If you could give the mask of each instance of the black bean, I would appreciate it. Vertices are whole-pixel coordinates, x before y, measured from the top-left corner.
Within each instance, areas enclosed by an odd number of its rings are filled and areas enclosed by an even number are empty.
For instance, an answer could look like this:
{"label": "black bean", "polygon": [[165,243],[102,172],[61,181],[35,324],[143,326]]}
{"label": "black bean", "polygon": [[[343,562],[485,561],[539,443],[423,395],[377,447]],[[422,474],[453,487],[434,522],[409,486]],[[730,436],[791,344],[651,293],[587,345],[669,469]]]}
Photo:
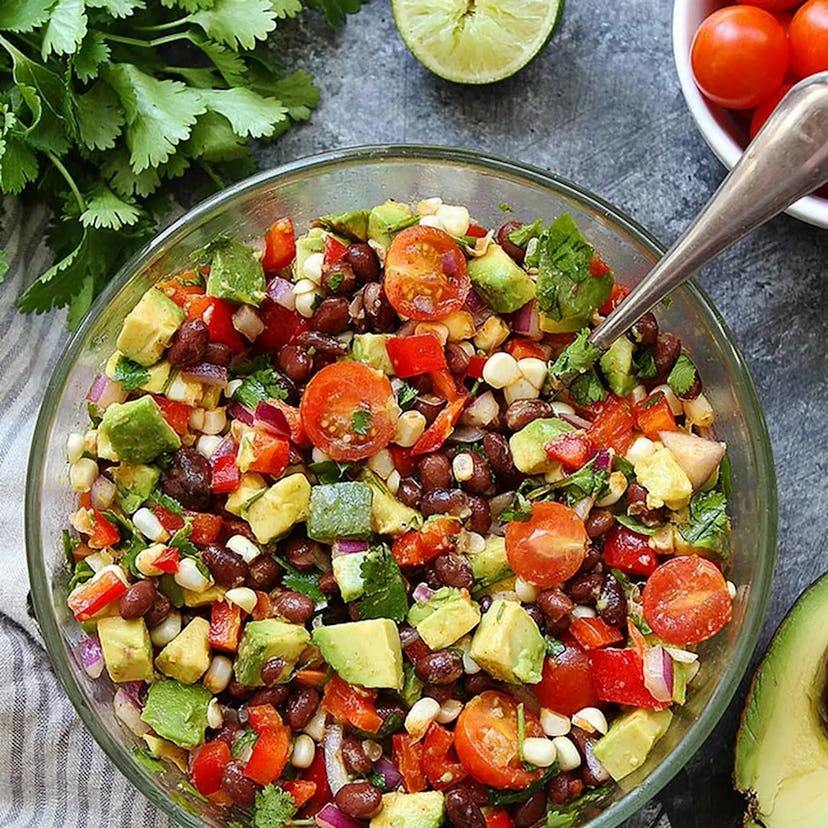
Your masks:
{"label": "black bean", "polygon": [[209,461],[194,449],[183,447],[174,454],[172,467],[162,476],[161,487],[164,493],[178,500],[185,508],[197,511],[205,511],[210,507],[212,471]]}
{"label": "black bean", "polygon": [[[314,330],[328,334],[335,334],[343,332],[348,326],[350,320],[349,313],[349,300],[344,297],[329,297],[322,300],[310,320],[310,325]],[[335,353],[331,349],[326,353]]]}
{"label": "black bean", "polygon": [[454,828],[485,828],[486,820],[479,805],[474,800],[463,788],[456,788],[445,794],[445,805],[448,818]]}
{"label": "black bean", "polygon": [[229,684],[227,690],[231,697],[238,700],[246,700],[253,696],[256,691],[256,688],[241,684],[241,683],[232,678]]}
{"label": "black bean", "polygon": [[222,790],[228,795],[235,805],[242,808],[249,808],[253,805],[259,786],[245,776],[242,764],[237,761],[231,761],[225,767],[222,774],[221,783]]}
{"label": "black bean", "polygon": [[332,572],[329,571],[321,573],[319,580],[319,587],[322,592],[328,595],[338,592],[339,587]]}
{"label": "black bean", "polygon": [[287,558],[291,565],[301,570],[309,570],[315,566],[315,556],[317,545],[305,537],[298,536],[290,538],[284,542],[282,549],[283,553]]}
{"label": "black bean", "polygon": [[209,332],[206,323],[200,319],[193,319],[185,322],[178,328],[172,338],[167,355],[168,362],[175,366],[191,364],[201,361],[205,354],[209,340]]}
{"label": "black bean", "polygon": [[681,352],[681,339],[670,333],[663,333],[658,335],[654,349],[653,355],[655,364],[659,379],[663,381],[671,370]]}
{"label": "black bean", "polygon": [[460,486],[467,491],[475,494],[479,494],[487,490],[492,484],[492,475],[486,460],[474,451],[462,453],[468,455],[472,464],[472,476],[467,480],[460,482]]}
{"label": "black bean", "polygon": [[604,575],[601,591],[596,606],[599,616],[607,623],[613,626],[622,627],[627,621],[627,600],[624,590],[618,580],[612,573],[608,572]]}
{"label": "black bean", "polygon": [[[319,353],[331,356],[341,356],[348,352],[347,345],[328,332],[322,332],[322,328],[316,330],[301,332],[294,341],[298,344],[308,348],[313,348]],[[313,324],[313,317],[310,322]]]}
{"label": "black bean", "polygon": [[633,340],[645,347],[649,347],[655,345],[658,336],[659,328],[656,318],[651,312],[648,312],[637,321],[632,327],[630,332]]}
{"label": "black bean", "polygon": [[424,517],[439,514],[448,514],[454,516],[460,516],[468,507],[468,497],[460,490],[439,488],[426,492],[421,499],[421,511]]}
{"label": "black bean", "polygon": [[256,537],[247,521],[241,520],[232,516],[227,513],[222,519],[222,525],[219,540],[224,543],[235,535],[241,535],[249,540],[254,544],[258,543]]}
{"label": "black bean", "polygon": [[203,357],[203,361],[220,366],[228,366],[232,360],[233,352],[231,348],[224,343],[210,342],[207,346]]}
{"label": "black bean", "polygon": [[529,604],[524,606],[524,608],[527,613],[535,622],[542,634],[544,632],[546,624],[545,616],[541,608],[536,604]]}
{"label": "black bean", "polygon": [[536,419],[551,417],[553,413],[551,405],[545,401],[537,399],[523,399],[512,402],[505,411],[504,419],[507,427],[512,431],[518,431]]}
{"label": "black bean", "polygon": [[698,397],[702,390],[702,381],[697,371],[696,374],[690,386],[686,392],[676,395],[683,400],[692,400]]}
{"label": "black bean", "polygon": [[396,312],[389,302],[385,293],[384,287],[379,282],[369,282],[362,290],[363,303],[369,327],[378,332],[385,332],[391,330],[396,320]]}
{"label": "black bean", "polygon": [[348,248],[345,258],[360,282],[375,282],[380,279],[381,269],[379,260],[374,250],[366,243],[352,243]]}
{"label": "black bean", "polygon": [[290,623],[305,624],[314,613],[315,606],[313,600],[308,596],[302,593],[287,590],[278,592],[273,598],[273,611]]}
{"label": "black bean", "polygon": [[443,398],[431,393],[419,394],[412,406],[413,409],[419,411],[426,419],[426,423],[429,425],[434,421],[440,412],[445,406],[446,402]]}
{"label": "black bean", "polygon": [[418,464],[419,475],[424,491],[429,492],[436,489],[448,489],[452,482],[452,468],[451,463],[446,455],[440,452],[425,455]]}
{"label": "black bean", "polygon": [[453,698],[457,683],[454,681],[444,685],[425,683],[422,689],[422,695],[430,697],[434,699],[441,705]]}
{"label": "black bean", "polygon": [[468,561],[464,556],[453,553],[446,553],[438,556],[434,561],[434,568],[442,585],[460,589],[464,588],[470,589],[474,580],[473,572]]}
{"label": "black bean", "polygon": [[228,721],[225,720],[220,729],[213,739],[223,741],[231,748],[234,746],[236,740],[242,731],[242,727],[238,722]]}
{"label": "black bean", "polygon": [[522,226],[522,222],[515,220],[509,220],[499,227],[495,235],[496,241],[512,259],[519,263],[523,263],[525,255],[525,249],[517,245],[508,238],[510,233]]}
{"label": "black bean", "polygon": [[472,675],[467,675],[464,680],[465,689],[468,696],[478,695],[484,691],[492,689],[496,687],[495,681],[486,672],[482,671]]}
{"label": "black bean", "polygon": [[553,804],[560,805],[566,804],[571,799],[580,795],[583,788],[583,784],[577,774],[569,771],[559,773],[550,779],[546,787],[546,792],[549,799]]}
{"label": "black bean", "polygon": [[631,482],[626,491],[627,509],[627,513],[631,516],[638,518],[643,523],[649,525],[655,525],[664,521],[664,507],[652,509],[647,506],[647,498],[648,492],[643,486],[636,482]]}
{"label": "black bean", "polygon": [[346,769],[351,775],[363,776],[367,775],[372,769],[372,764],[361,744],[357,739],[349,736],[344,738],[341,747],[343,759]]}
{"label": "black bean", "polygon": [[417,480],[411,476],[401,479],[396,497],[405,505],[417,509],[419,506],[422,493],[422,488]]}
{"label": "black bean", "polygon": [[507,438],[500,434],[489,432],[483,437],[483,448],[491,468],[498,474],[508,474],[515,470],[514,463]]}
{"label": "black bean", "polygon": [[457,652],[448,650],[439,650],[421,658],[416,662],[415,671],[418,677],[423,681],[431,684],[440,685],[448,684],[457,680],[463,675],[463,665],[462,658]]}
{"label": "black bean", "polygon": [[593,539],[605,535],[612,529],[615,524],[615,517],[609,510],[601,508],[593,508],[590,512],[585,522],[585,526],[588,536]]}
{"label": "black bean", "polygon": [[285,709],[285,722],[295,731],[301,731],[310,721],[316,712],[319,705],[319,693],[314,687],[298,687],[290,693]]}
{"label": "black bean", "polygon": [[375,701],[375,709],[384,722],[388,722],[392,717],[398,721],[398,730],[402,727],[406,715],[408,711],[406,707],[401,700],[388,694],[380,693]]}
{"label": "black bean", "polygon": [[569,736],[578,749],[583,761],[581,776],[585,784],[591,787],[598,787],[608,780],[608,774],[594,754],[593,749],[598,740],[578,727],[572,727]]}
{"label": "black bean", "polygon": [[157,589],[154,582],[149,580],[141,580],[132,585],[128,589],[119,599],[119,613],[123,619],[128,620],[142,617],[152,608]]}
{"label": "black bean", "polygon": [[493,602],[493,598],[489,595],[483,595],[478,601],[479,606],[482,613],[486,613],[491,606]]}
{"label": "black bean", "polygon": [[570,583],[568,592],[573,601],[579,604],[590,605],[594,605],[597,599],[603,584],[603,576],[599,574],[583,574],[575,577]]}
{"label": "black bean", "polygon": [[306,382],[311,373],[313,362],[312,358],[307,348],[299,345],[286,345],[279,351],[278,358],[278,362],[281,369],[289,378],[300,384]]}
{"label": "black bean", "polygon": [[554,588],[541,591],[538,595],[536,603],[544,614],[547,624],[554,624],[570,613],[574,607],[573,601],[559,589]]}
{"label": "black bean", "polygon": [[603,568],[601,554],[595,546],[591,545],[587,547],[587,549],[585,557],[579,569],[577,574],[584,574],[592,572],[602,572]]}
{"label": "black bean", "polygon": [[321,279],[321,286],[330,294],[342,296],[351,296],[355,290],[357,281],[353,267],[346,261],[341,261],[331,264],[323,264]]}
{"label": "black bean", "polygon": [[528,800],[515,806],[512,812],[512,818],[515,828],[530,828],[538,823],[544,816],[546,812],[546,795],[543,790],[539,790],[532,795]]}
{"label": "black bean", "polygon": [[262,667],[261,674],[262,680],[265,685],[273,685],[278,683],[284,673],[287,662],[283,658],[274,657],[266,661]]}
{"label": "black bean", "polygon": [[168,596],[161,592],[156,590],[152,605],[144,616],[148,629],[152,629],[162,623],[169,615],[172,609],[172,605]]}
{"label": "black bean", "polygon": [[269,591],[274,587],[278,580],[281,571],[279,566],[270,554],[265,553],[256,557],[248,566],[247,585],[254,590]]}
{"label": "black bean", "polygon": [[247,706],[250,707],[268,704],[278,708],[285,704],[290,691],[286,685],[278,685],[255,691],[248,699]]}
{"label": "black bean", "polygon": [[211,544],[202,551],[202,560],[209,570],[216,583],[227,588],[233,588],[243,585],[248,577],[249,571],[248,565],[238,553],[217,544]]}
{"label": "black bean", "polygon": [[367,820],[376,815],[382,807],[382,794],[379,788],[366,781],[359,781],[343,785],[334,796],[334,802],[337,808],[346,815],[355,819]]}
{"label": "black bean", "polygon": [[486,498],[478,495],[469,495],[467,499],[467,504],[472,514],[468,518],[466,524],[468,529],[479,534],[484,535],[488,534],[492,519],[490,503]]}
{"label": "black bean", "polygon": [[470,360],[469,356],[459,343],[449,342],[445,347],[445,351],[448,368],[451,373],[457,375],[465,375],[467,369],[469,365]]}

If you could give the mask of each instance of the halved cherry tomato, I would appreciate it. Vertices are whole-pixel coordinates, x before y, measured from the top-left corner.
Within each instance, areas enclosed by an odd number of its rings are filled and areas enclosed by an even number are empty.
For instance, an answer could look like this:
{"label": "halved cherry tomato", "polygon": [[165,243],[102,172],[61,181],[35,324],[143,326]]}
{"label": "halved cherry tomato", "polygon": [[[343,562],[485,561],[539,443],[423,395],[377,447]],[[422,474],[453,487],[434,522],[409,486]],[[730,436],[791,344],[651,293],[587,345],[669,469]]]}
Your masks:
{"label": "halved cherry tomato", "polygon": [[[462,765],[478,782],[498,788],[515,789],[524,788],[541,777],[543,770],[530,771],[525,769],[519,752],[517,703],[511,696],[495,691],[485,691],[467,703],[457,720],[455,731],[455,749]],[[536,717],[529,711],[524,711],[525,737],[543,737],[543,731]]]}
{"label": "halved cherry tomato", "polygon": [[467,771],[458,760],[454,748],[454,738],[451,732],[434,721],[429,727],[424,740],[424,747],[422,763],[423,770],[432,787],[436,790],[445,790],[452,787],[468,775]]}
{"label": "halved cherry tomato", "polygon": [[325,237],[323,255],[323,264],[334,264],[344,259],[347,254],[348,250],[347,246],[343,244],[333,236],[329,233]]}
{"label": "halved cherry tomato", "polygon": [[459,518],[444,516],[428,520],[420,530],[412,530],[396,537],[392,545],[392,555],[400,567],[422,566],[442,554],[453,552],[456,548],[456,542],[462,526]]}
{"label": "halved cherry tomato", "polygon": [[545,445],[546,455],[552,460],[560,462],[568,473],[580,468],[587,462],[594,452],[587,436],[571,433],[567,433]]}
{"label": "halved cherry tomato", "polygon": [[599,697],[602,701],[647,708],[662,709],[670,705],[656,700],[644,684],[642,658],[633,649],[596,649],[591,652],[589,657],[592,668],[593,679]]}
{"label": "halved cherry tomato", "polygon": [[240,486],[240,473],[237,464],[235,455],[225,455],[216,459],[212,467],[211,487],[211,491],[216,494],[223,494],[235,491]]}
{"label": "halved cherry tomato", "polygon": [[655,633],[665,641],[679,645],[699,643],[711,637],[730,621],[732,610],[732,600],[722,573],[713,562],[696,555],[674,558],[660,565],[650,576],[645,584],[642,596],[644,617]]}
{"label": "halved cherry tomato", "polygon": [[81,585],[74,590],[67,599],[67,603],[78,621],[85,622],[113,601],[118,599],[127,591],[127,587],[123,580],[112,570],[106,570],[99,575]]}
{"label": "halved cherry tomato", "polygon": [[515,574],[535,585],[542,586],[552,586],[562,583],[576,573],[585,557],[588,538],[583,520],[570,508],[562,504],[551,502],[533,502],[530,519],[526,521],[514,520],[507,524],[505,539],[507,559]]}
{"label": "halved cherry tomato", "polygon": [[383,720],[377,712],[374,703],[375,691],[363,690],[358,690],[335,674],[326,685],[322,703],[323,709],[339,720],[368,733],[376,733],[382,726]]}
{"label": "halved cherry tomato", "polygon": [[411,449],[411,455],[427,454],[440,448],[451,433],[461,414],[468,400],[468,397],[460,397],[449,402],[439,413],[436,419],[423,433]]}
{"label": "halved cherry tomato", "polygon": [[189,421],[194,408],[186,404],[168,400],[167,398],[159,395],[152,395],[158,406],[164,419],[177,434],[182,435],[186,434],[189,428]]}
{"label": "halved cherry tomato", "polygon": [[335,460],[344,461],[363,459],[375,454],[390,442],[396,425],[396,401],[389,379],[381,373],[359,362],[342,362],[329,365],[320,370],[306,386],[300,405],[302,423],[312,443]]}
{"label": "halved cherry tomato", "polygon": [[294,779],[292,780],[283,780],[279,783],[280,787],[292,796],[297,808],[301,808],[313,798],[317,790],[317,786],[316,782],[305,780]]}
{"label": "halved cherry tomato", "polygon": [[550,656],[545,659],[541,682],[533,687],[541,705],[568,717],[585,707],[596,706],[599,701],[592,677],[589,655],[574,641],[569,640],[564,643],[564,650],[555,656]]}
{"label": "halved cherry tomato", "polygon": [[301,333],[310,329],[309,321],[304,318],[294,310],[289,310],[267,298],[262,303],[259,309],[259,315],[265,327],[256,339],[253,348],[258,353],[278,353],[285,345],[289,344]]}
{"label": "halved cherry tomato", "polygon": [[828,0],[808,0],[796,11],[789,28],[792,67],[799,79],[828,69]]}
{"label": "halved cherry tomato", "polygon": [[185,515],[191,522],[192,529],[190,539],[195,544],[199,546],[207,545],[215,542],[220,534],[223,522],[221,516],[209,513],[194,512],[185,510]]}
{"label": "halved cherry tomato", "polygon": [[228,601],[217,601],[212,604],[211,611],[211,618],[209,632],[209,644],[215,649],[233,653],[237,651],[241,632],[242,612],[239,606]]}
{"label": "halved cherry tomato", "polygon": [[603,549],[604,558],[607,566],[619,569],[630,574],[643,575],[649,575],[654,572],[658,565],[656,553],[649,545],[647,537],[620,525],[616,525],[610,531],[606,537]]}
{"label": "halved cherry tomato", "polygon": [[391,337],[386,342],[386,351],[396,374],[402,379],[434,371],[447,370],[447,365],[445,353],[439,339],[431,334],[422,334],[403,337]]}
{"label": "halved cherry tomato", "polygon": [[633,412],[638,428],[650,439],[657,440],[659,431],[671,431],[677,429],[675,418],[665,395],[662,391],[657,391],[634,405]]}
{"label": "halved cherry tomato", "polygon": [[175,547],[167,547],[157,556],[153,562],[153,566],[165,573],[173,574],[179,570],[179,550]]}
{"label": "halved cherry tomato", "polygon": [[290,405],[280,400],[270,400],[269,404],[279,409],[286,419],[290,429],[290,438],[293,443],[297,445],[308,445],[309,441],[302,425],[301,417],[299,408]]}
{"label": "halved cherry tomato", "polygon": [[288,266],[294,260],[296,251],[294,226],[291,217],[284,217],[274,223],[265,235],[265,252],[261,262],[265,273],[270,274]]}
{"label": "halved cherry tomato", "polygon": [[[610,295],[606,302],[600,307],[599,312],[601,315],[608,316],[630,293],[630,289],[623,285],[615,282],[612,287]],[[603,275],[601,274],[591,274],[594,275]],[[608,273],[609,268],[606,269]]]}
{"label": "halved cherry tomato", "polygon": [[624,636],[619,629],[608,624],[600,617],[590,618],[575,618],[570,627],[570,631],[573,636],[584,649],[591,650],[607,646],[624,640]]}
{"label": "halved cherry tomato", "polygon": [[632,429],[634,422],[630,405],[627,401],[614,395],[610,394],[605,402],[593,406],[597,413],[588,431],[588,437],[596,448],[603,449],[613,448],[618,454],[624,454],[632,439]]}
{"label": "halved cherry tomato", "polygon": [[223,771],[232,758],[229,746],[224,740],[214,740],[203,745],[196,750],[190,771],[192,781],[197,790],[204,796],[208,796],[220,790]]}
{"label": "halved cherry tomato", "polygon": [[284,725],[262,729],[254,745],[249,759],[243,771],[244,776],[262,785],[267,785],[279,777],[287,764],[291,749],[291,729]]}
{"label": "halved cherry tomato", "polygon": [[232,317],[234,309],[230,303],[215,297],[203,295],[204,296],[193,296],[187,308],[187,319],[202,319],[208,327],[210,341],[226,345],[234,351],[239,353],[245,350],[245,343],[233,325]]}
{"label": "halved cherry tomato", "polygon": [[470,281],[465,257],[457,244],[445,231],[428,226],[416,225],[400,231],[391,242],[385,258],[385,289],[388,300],[397,312],[409,318],[421,321],[438,319],[462,307],[470,289]]}
{"label": "halved cherry tomato", "polygon": [[92,515],[93,529],[87,542],[90,547],[94,549],[101,549],[118,543],[120,539],[120,533],[116,525],[111,522],[98,510],[93,508]]}
{"label": "halved cherry tomato", "polygon": [[423,752],[423,744],[412,736],[406,733],[397,733],[392,736],[392,755],[393,761],[403,778],[404,786],[407,793],[418,793],[426,790],[427,782],[422,768]]}

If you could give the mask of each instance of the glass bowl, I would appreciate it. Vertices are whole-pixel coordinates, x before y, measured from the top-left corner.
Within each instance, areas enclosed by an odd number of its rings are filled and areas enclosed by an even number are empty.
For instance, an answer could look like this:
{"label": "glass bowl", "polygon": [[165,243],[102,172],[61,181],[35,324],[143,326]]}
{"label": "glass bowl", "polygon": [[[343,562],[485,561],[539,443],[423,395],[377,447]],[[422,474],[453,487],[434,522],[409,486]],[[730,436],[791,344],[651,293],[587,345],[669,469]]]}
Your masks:
{"label": "glass bowl", "polygon": [[[222,233],[237,237],[262,232],[278,217],[289,213],[300,227],[313,217],[380,203],[391,197],[407,201],[440,194],[446,202],[468,205],[477,219],[494,227],[504,219],[498,204],[510,204],[523,219],[547,218],[568,210],[623,283],[632,286],[640,280],[664,250],[650,234],[609,204],[569,182],[533,168],[456,149],[413,146],[379,146],[344,150],[298,161],[247,179],[195,207],[134,256],[113,280],[70,341],[49,382],[36,425],[30,458],[26,499],[26,531],[28,563],[35,609],[50,657],[70,699],[90,732],[116,765],[144,795],[183,826],[222,825],[219,810],[189,794],[183,776],[173,769],[157,775],[147,770],[135,756],[139,741],[119,725],[112,708],[112,686],[107,679],[88,679],[76,653],[83,633],[66,606],[68,574],[60,536],[76,500],[69,487],[65,448],[68,433],[86,428],[86,395],[95,374],[112,351],[123,318],[147,288],[166,273],[183,266],[189,254]],[[615,789],[606,807],[589,822],[594,828],[616,826],[651,799],[691,757],[711,731],[732,698],[755,646],[768,597],[775,555],[777,510],[774,471],[768,434],[752,380],[724,322],[699,287],[692,283],[676,292],[668,311],[657,312],[680,337],[700,370],[706,392],[717,413],[717,434],[728,443],[733,472],[731,579],[738,587],[731,624],[702,648],[702,669],[693,684],[688,704],[677,710],[673,724],[640,770]]]}

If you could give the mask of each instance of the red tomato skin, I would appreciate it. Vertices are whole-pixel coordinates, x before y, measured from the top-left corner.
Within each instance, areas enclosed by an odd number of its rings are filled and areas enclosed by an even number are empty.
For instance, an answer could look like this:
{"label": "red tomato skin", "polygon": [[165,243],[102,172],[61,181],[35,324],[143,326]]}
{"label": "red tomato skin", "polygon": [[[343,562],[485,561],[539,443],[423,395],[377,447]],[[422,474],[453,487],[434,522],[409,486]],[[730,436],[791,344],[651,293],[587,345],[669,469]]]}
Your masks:
{"label": "red tomato skin", "polygon": [[347,246],[343,244],[330,234],[325,237],[323,257],[323,263],[328,265],[336,263],[344,259],[347,254],[348,250]]}
{"label": "red tomato skin", "polygon": [[553,460],[561,462],[566,472],[572,472],[582,467],[589,459],[593,452],[589,441],[585,436],[567,433],[546,445],[545,449],[548,457]]}
{"label": "red tomato skin", "polygon": [[271,274],[289,265],[295,257],[296,246],[294,224],[289,216],[276,221],[265,235],[265,253],[262,260],[262,265],[266,274]]}
{"label": "red tomato skin", "polygon": [[596,449],[613,449],[619,454],[624,454],[632,439],[632,431],[634,420],[630,405],[626,400],[610,394],[605,402],[594,405],[597,414],[586,434]]}
{"label": "red tomato skin", "polygon": [[758,106],[754,112],[750,122],[749,133],[751,141],[756,136],[773,111],[785,95],[791,88],[791,84],[787,83],[781,86],[774,95]]}
{"label": "red tomato skin", "polygon": [[648,537],[632,531],[620,525],[616,525],[611,529],[606,538],[603,549],[604,560],[607,566],[619,569],[630,574],[647,576],[653,573],[659,564],[655,551],[649,546]]}
{"label": "red tomato skin", "polygon": [[655,709],[663,709],[670,705],[657,701],[645,686],[643,675],[643,660],[631,649],[599,649],[591,652],[589,656],[594,680],[598,696],[602,701]]}
{"label": "red tomato skin", "polygon": [[192,531],[190,539],[193,543],[199,546],[203,546],[216,542],[222,527],[222,518],[218,515],[208,513],[204,513],[185,511],[185,515],[192,521]]}
{"label": "red tomato skin", "polygon": [[754,6],[737,5],[719,9],[706,18],[698,29],[691,47],[691,65],[696,84],[708,99],[722,106],[737,110],[753,108],[772,95],[784,80],[789,60],[788,38],[782,24],[769,12]]}
{"label": "red tomato skin", "polygon": [[226,494],[234,491],[240,486],[240,473],[236,461],[235,455],[225,455],[216,459],[212,468],[211,487],[211,491],[216,494]]}
{"label": "red tomato skin", "polygon": [[277,353],[281,348],[290,343],[301,333],[310,329],[309,322],[296,312],[287,309],[269,299],[265,299],[258,310],[265,327],[254,343],[254,350],[258,353]]}
{"label": "red tomato skin", "polygon": [[226,742],[219,740],[215,740],[205,744],[197,749],[191,768],[191,778],[196,789],[204,796],[208,796],[221,789],[221,780],[224,769],[231,759],[230,749]]}
{"label": "red tomato skin", "polygon": [[447,370],[447,366],[445,354],[439,340],[431,334],[424,334],[404,337],[392,337],[386,343],[386,350],[397,375],[403,379],[433,371]]}
{"label": "red tomato skin", "polygon": [[740,4],[745,5],[754,6],[770,12],[775,12],[784,11],[792,8],[798,4],[802,0],[737,0]]}
{"label": "red tomato skin", "polygon": [[800,79],[828,69],[828,0],[809,0],[796,11],[789,28],[789,33],[791,52],[791,63],[794,71]]}
{"label": "red tomato skin", "polygon": [[564,643],[565,650],[557,656],[545,658],[541,682],[533,687],[542,706],[546,707],[565,716],[569,716],[585,707],[601,706],[593,680],[589,656],[581,646],[573,641]]}
{"label": "red tomato skin", "polygon": [[425,735],[422,766],[427,779],[435,790],[445,790],[455,785],[469,774],[456,757],[453,744],[453,734],[445,728],[433,721]]}

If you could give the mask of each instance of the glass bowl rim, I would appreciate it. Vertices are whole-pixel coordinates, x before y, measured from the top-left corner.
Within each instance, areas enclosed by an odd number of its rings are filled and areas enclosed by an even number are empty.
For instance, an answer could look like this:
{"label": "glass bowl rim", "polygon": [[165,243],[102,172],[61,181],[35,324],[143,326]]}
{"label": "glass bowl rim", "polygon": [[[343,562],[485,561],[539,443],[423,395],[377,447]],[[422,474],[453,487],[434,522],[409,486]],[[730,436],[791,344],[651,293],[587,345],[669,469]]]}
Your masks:
{"label": "glass bowl rim", "polygon": [[[25,534],[28,570],[35,613],[49,657],[69,698],[93,738],[134,787],[181,826],[203,828],[204,822],[184,809],[157,786],[145,787],[146,777],[124,744],[113,738],[100,722],[73,673],[70,656],[52,610],[50,583],[43,558],[40,525],[42,475],[54,411],[70,371],[79,356],[86,333],[111,300],[145,262],[238,197],[286,175],[314,173],[343,166],[387,162],[432,162],[470,167],[479,172],[505,176],[552,190],[556,194],[570,198],[592,214],[609,218],[647,253],[659,258],[667,249],[650,232],[609,202],[561,176],[533,166],[467,149],[439,145],[387,144],[350,147],[307,156],[255,174],[202,201],[165,228],[128,260],[95,302],[65,346],[49,380],[36,421],[28,461],[25,497]],[[590,821],[591,828],[607,828],[618,825],[645,805],[685,766],[712,731],[735,694],[757,642],[769,598],[777,547],[777,492],[770,437],[752,378],[730,331],[719,312],[694,279],[680,288],[706,319],[709,334],[720,342],[738,383],[751,438],[751,448],[766,509],[762,512],[758,535],[762,538],[755,579],[733,654],[709,700],[679,743],[647,778]]]}

